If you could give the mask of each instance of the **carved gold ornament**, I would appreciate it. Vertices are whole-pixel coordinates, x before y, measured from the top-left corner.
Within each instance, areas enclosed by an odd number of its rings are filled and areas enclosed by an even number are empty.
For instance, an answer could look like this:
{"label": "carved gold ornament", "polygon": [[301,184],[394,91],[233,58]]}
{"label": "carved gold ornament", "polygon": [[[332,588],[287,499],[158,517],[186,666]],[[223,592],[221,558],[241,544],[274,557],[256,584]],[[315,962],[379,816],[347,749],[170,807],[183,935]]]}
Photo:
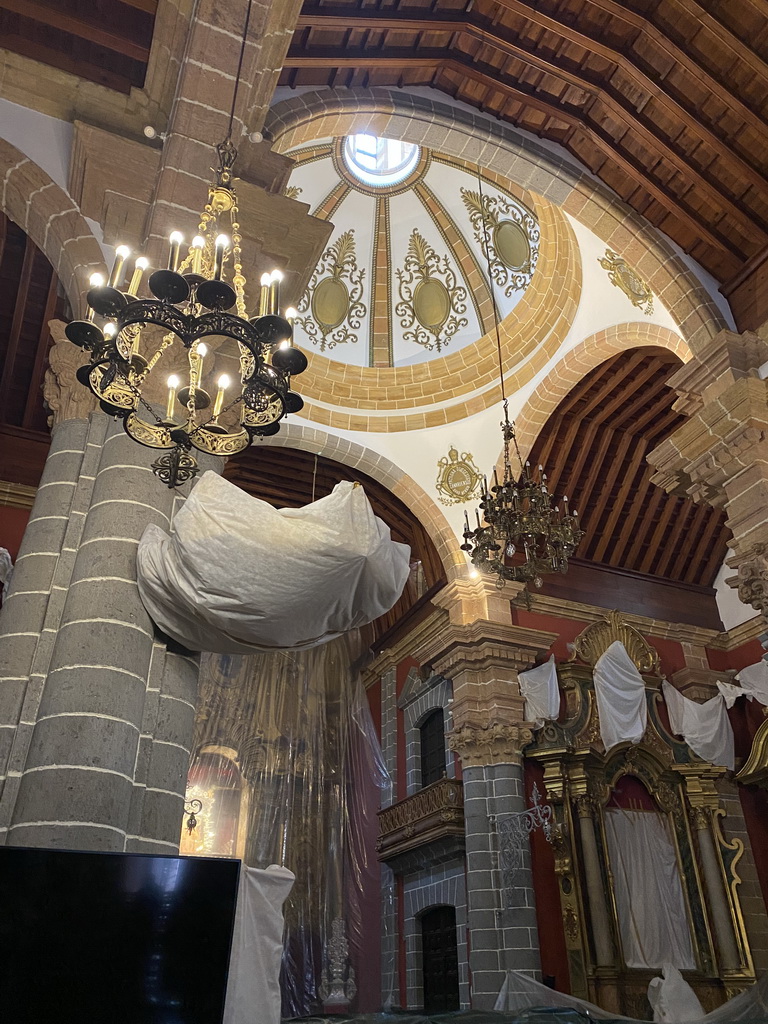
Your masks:
{"label": "carved gold ornament", "polygon": [[303,190],[302,188],[296,185],[288,185],[285,189],[283,193],[284,197],[292,199],[298,199],[301,194],[302,194]]}
{"label": "carved gold ornament", "polygon": [[465,452],[459,457],[458,451],[452,446],[449,450],[449,455],[438,460],[438,473],[436,485],[440,502],[445,505],[461,504],[469,501],[478,496],[478,489],[482,476],[473,461],[471,454]]}
{"label": "carved gold ornament", "polygon": [[620,612],[613,610],[606,617],[590,625],[577,636],[573,643],[573,652],[569,660],[573,661],[577,658],[593,667],[601,655],[616,641],[621,642],[640,673],[657,674],[661,671],[658,652],[636,629],[624,620]]}
{"label": "carved gold ornament", "polygon": [[457,332],[469,324],[462,316],[466,311],[467,290],[457,284],[457,278],[447,255],[440,257],[415,228],[411,235],[403,268],[396,269],[399,286],[399,301],[396,307],[396,315],[401,318],[401,325],[405,330],[403,336],[405,341],[412,341],[428,350],[440,352]]}
{"label": "carved gold ornament", "polygon": [[490,275],[494,283],[503,289],[507,297],[527,287],[530,282],[538,257],[539,226],[534,217],[524,209],[505,197],[484,195],[462,187],[460,192],[471,221],[476,241],[488,258]]}
{"label": "carved gold ornament", "polygon": [[601,266],[607,271],[611,283],[620,288],[626,295],[635,307],[641,308],[646,315],[651,315],[653,311],[653,294],[650,287],[622,257],[608,248],[604,257],[598,259]]}
{"label": "carved gold ornament", "polygon": [[321,352],[334,348],[337,344],[355,343],[359,340],[357,333],[368,310],[362,300],[365,268],[358,268],[353,228],[340,235],[323,254],[314,272],[308,288],[297,307],[299,315],[295,321],[315,345],[319,346]]}

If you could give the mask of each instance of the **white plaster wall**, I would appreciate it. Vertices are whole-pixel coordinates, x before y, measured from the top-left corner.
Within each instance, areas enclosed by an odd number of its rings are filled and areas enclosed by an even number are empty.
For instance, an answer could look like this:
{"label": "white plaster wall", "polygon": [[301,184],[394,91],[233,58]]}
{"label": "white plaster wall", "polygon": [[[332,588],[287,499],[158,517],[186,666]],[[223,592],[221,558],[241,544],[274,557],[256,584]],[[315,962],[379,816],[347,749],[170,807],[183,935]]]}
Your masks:
{"label": "white plaster wall", "polygon": [[72,124],[0,98],[0,135],[45,170],[58,185],[66,191],[74,130]]}

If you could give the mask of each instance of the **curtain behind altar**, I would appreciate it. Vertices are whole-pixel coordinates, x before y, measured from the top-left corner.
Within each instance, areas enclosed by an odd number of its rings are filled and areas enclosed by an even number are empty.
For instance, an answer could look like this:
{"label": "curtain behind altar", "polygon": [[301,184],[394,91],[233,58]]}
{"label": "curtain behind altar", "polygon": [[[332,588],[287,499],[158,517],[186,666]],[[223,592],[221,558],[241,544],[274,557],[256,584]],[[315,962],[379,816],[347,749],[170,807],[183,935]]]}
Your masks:
{"label": "curtain behind altar", "polygon": [[661,967],[668,962],[680,969],[696,969],[682,886],[674,844],[663,816],[654,812],[613,808],[605,811],[605,826],[611,868],[615,885],[615,893],[622,945],[627,966],[636,968]]}
{"label": "curtain behind altar", "polygon": [[[364,902],[379,894],[379,867],[375,852],[380,787],[390,784],[356,666],[361,653],[358,635],[353,633],[317,648],[246,655],[205,655],[202,660],[200,701],[188,796],[193,791],[203,802],[198,828],[206,839],[202,853],[240,853],[249,867],[285,866],[297,877],[285,906],[285,946],[281,984],[284,1017],[303,1016],[318,1011],[332,986],[353,998],[361,975],[360,966],[378,957],[379,918],[377,905]],[[238,822],[220,812],[216,805],[233,808],[231,795],[224,798],[225,779],[240,791]],[[335,934],[335,965],[331,965],[330,939]],[[339,931],[347,948],[338,953]],[[378,1006],[379,991],[367,994]],[[240,836],[242,851],[232,848]]]}

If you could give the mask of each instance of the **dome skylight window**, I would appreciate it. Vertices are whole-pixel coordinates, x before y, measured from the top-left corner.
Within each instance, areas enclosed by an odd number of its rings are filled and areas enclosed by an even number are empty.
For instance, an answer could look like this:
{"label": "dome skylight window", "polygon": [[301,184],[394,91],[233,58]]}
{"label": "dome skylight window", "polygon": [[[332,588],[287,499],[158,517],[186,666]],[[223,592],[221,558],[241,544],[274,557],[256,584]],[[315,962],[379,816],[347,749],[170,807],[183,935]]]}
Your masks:
{"label": "dome skylight window", "polygon": [[368,134],[357,134],[347,137],[343,149],[344,161],[349,172],[364,184],[373,187],[387,187],[396,185],[403,181],[415,170],[420,158],[420,147],[414,144],[378,137]]}

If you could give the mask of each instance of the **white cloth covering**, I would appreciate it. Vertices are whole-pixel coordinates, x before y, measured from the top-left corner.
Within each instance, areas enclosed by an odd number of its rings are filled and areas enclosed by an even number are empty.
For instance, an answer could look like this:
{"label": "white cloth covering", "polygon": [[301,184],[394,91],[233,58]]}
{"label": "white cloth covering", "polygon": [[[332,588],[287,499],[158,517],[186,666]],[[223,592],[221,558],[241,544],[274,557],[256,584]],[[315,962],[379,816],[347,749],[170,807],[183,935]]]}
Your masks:
{"label": "white cloth covering", "polygon": [[369,622],[388,611],[400,596],[409,574],[409,547],[392,541],[388,527],[375,516],[362,487],[349,482],[338,483],[330,495],[299,509],[276,509],[211,472],[205,472],[175,519],[171,537],[152,524],[145,530],[138,548],[138,584],[142,601],[159,628],[189,649],[220,653],[247,653],[261,649],[313,647]]}
{"label": "white cloth covering", "polygon": [[705,1016],[704,1010],[693,989],[672,964],[664,964],[662,977],[652,978],[648,988],[648,999],[653,1011],[653,1021],[659,1024],[676,1024],[687,1021],[697,1021]]}
{"label": "white cloth covering", "polygon": [[735,677],[745,691],[745,695],[750,694],[763,705],[768,705],[768,662],[762,660],[741,670]]}
{"label": "white cloth covering", "polygon": [[734,770],[734,735],[727,713],[725,701],[721,693],[703,703],[698,703],[687,698],[665,680],[661,685],[667,706],[672,731],[680,736],[702,760]]}
{"label": "white cloth covering", "polygon": [[619,743],[626,742],[639,743],[644,733],[647,722],[647,707],[644,681],[621,641],[614,641],[596,662],[593,673],[594,685],[600,724],[601,738],[607,752]]}
{"label": "white cloth covering", "polygon": [[[494,1007],[496,1011],[516,1013],[538,1007],[570,1007],[589,1017],[599,1020],[609,1018],[641,1024],[638,1019],[620,1016],[574,996],[550,989],[522,972],[508,970]],[[700,1017],[698,1024],[764,1024],[768,1016],[768,971],[755,984],[708,1014]]]}
{"label": "white cloth covering", "polygon": [[0,594],[3,598],[7,596],[9,591],[13,570],[13,564],[10,554],[7,549],[0,547]]}
{"label": "white cloth covering", "polygon": [[744,696],[749,700],[753,700],[753,696],[752,692],[743,688],[730,683],[724,682],[718,680],[716,684],[719,694],[723,697],[727,709],[732,708],[739,697]]}
{"label": "white cloth covering", "polygon": [[695,963],[675,849],[665,821],[660,814],[646,811],[626,811],[618,808],[605,811],[605,827],[625,963],[632,968],[661,967],[668,962],[682,969],[695,969]]}
{"label": "white cloth covering", "polygon": [[283,867],[272,865],[265,869],[250,868],[243,865],[240,878],[224,1014],[222,1024],[280,1024],[281,1014],[280,970],[283,947],[283,920],[282,907],[290,892],[295,878],[294,873]]}
{"label": "white cloth covering", "polygon": [[560,703],[560,693],[558,683],[555,656],[551,655],[549,659],[543,664],[519,673],[518,676],[521,693],[525,700],[525,721],[534,723],[535,728],[540,728],[546,720],[555,720],[559,717]]}

